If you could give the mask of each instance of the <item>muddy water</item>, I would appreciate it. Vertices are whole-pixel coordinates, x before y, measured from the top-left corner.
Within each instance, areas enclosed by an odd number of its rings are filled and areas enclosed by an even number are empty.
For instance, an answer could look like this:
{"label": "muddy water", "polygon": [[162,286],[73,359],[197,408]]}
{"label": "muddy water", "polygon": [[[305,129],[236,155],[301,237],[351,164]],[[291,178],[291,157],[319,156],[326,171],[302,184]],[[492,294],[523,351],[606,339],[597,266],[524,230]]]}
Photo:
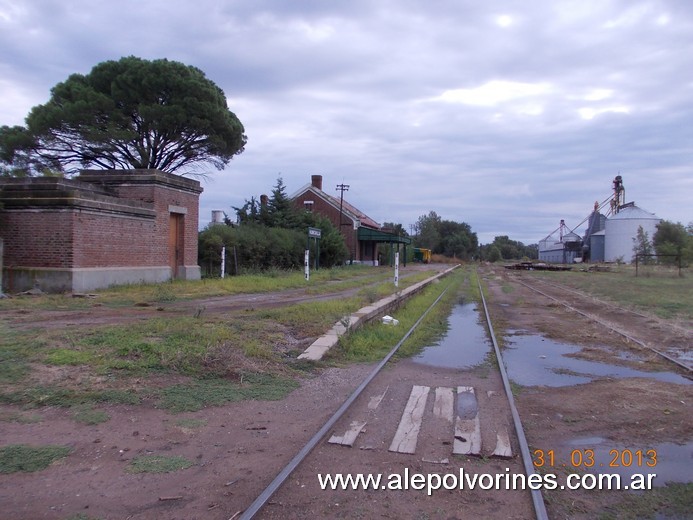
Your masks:
{"label": "muddy water", "polygon": [[448,319],[448,330],[446,334],[437,344],[424,348],[420,354],[411,359],[415,362],[431,366],[455,368],[470,368],[483,363],[486,357],[491,350],[491,344],[487,336],[486,329],[479,323],[479,313],[475,304],[471,303],[455,305]]}
{"label": "muddy water", "polygon": [[691,384],[692,382],[681,375],[671,372],[651,372],[610,364],[579,359],[567,355],[580,352],[581,348],[577,345],[559,342],[537,335],[525,334],[507,336],[503,357],[510,379],[523,386],[544,386],[559,387],[587,383],[598,377],[613,377],[622,378],[639,377],[680,384]]}

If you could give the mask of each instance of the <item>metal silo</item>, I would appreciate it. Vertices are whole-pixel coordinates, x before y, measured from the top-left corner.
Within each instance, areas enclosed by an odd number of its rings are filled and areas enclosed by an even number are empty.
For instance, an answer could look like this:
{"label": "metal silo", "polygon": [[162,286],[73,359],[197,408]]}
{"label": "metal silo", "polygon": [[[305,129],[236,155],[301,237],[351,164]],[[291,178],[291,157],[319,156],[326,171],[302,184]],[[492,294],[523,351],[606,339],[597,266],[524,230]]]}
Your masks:
{"label": "metal silo", "polygon": [[618,212],[608,218],[605,223],[605,261],[612,262],[619,260],[630,263],[633,257],[634,239],[637,235],[640,225],[647,234],[651,242],[661,219],[652,214],[638,207],[633,203],[629,203],[618,208]]}

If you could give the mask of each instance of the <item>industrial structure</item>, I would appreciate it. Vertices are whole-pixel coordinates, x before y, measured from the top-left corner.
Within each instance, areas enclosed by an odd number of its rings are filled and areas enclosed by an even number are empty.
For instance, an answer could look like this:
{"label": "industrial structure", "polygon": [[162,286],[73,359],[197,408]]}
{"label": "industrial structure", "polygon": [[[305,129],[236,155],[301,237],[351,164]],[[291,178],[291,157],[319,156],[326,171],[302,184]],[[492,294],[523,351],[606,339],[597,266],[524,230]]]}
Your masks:
{"label": "industrial structure", "polygon": [[[613,181],[613,194],[601,203],[595,202],[593,212],[572,230],[566,226],[564,219],[560,221],[559,227],[539,242],[539,261],[553,263],[598,262],[621,262],[630,263],[633,256],[634,240],[637,236],[639,228],[643,229],[651,240],[661,219],[639,207],[633,202],[625,203],[625,189],[622,178],[619,174]],[[587,221],[586,231],[582,237],[574,231]]]}

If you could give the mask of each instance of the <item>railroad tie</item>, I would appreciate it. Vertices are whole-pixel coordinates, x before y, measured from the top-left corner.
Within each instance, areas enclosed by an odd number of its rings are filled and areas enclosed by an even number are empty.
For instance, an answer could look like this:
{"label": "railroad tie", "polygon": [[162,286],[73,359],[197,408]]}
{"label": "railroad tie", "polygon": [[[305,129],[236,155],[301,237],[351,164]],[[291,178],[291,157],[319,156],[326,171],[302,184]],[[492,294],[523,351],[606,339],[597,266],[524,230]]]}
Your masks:
{"label": "railroad tie", "polygon": [[481,438],[480,425],[478,413],[478,405],[473,387],[461,386],[457,388],[457,415],[455,419],[455,426],[453,446],[453,454],[464,455],[474,455],[479,456],[481,453]]}
{"label": "railroad tie", "polygon": [[415,453],[418,436],[420,429],[427,399],[430,389],[428,386],[420,386],[414,385],[412,390],[398,427],[388,451],[403,453],[407,453],[411,454]]}

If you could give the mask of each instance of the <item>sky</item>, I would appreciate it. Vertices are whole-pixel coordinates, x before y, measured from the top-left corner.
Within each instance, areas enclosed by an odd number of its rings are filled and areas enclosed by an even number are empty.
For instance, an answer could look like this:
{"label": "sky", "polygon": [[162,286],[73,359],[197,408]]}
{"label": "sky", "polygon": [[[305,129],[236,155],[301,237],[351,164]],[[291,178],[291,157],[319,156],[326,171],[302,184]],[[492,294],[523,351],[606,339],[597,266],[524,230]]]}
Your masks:
{"label": "sky", "polygon": [[32,107],[49,101],[51,88],[73,73],[87,74],[98,63],[132,55],[147,59],[165,58],[198,67],[225,92],[229,107],[244,125],[248,139],[246,149],[219,172],[210,166],[200,201],[200,229],[211,220],[211,210],[233,211],[251,198],[270,193],[280,176],[289,196],[310,182],[311,174],[323,175],[323,191],[338,196],[337,184],[349,184],[345,199],[378,222],[401,223],[408,232],[419,217],[433,211],[444,220],[468,223],[483,244],[502,234],[526,244],[537,243],[557,228],[562,218],[572,230],[611,194],[613,178],[622,175],[627,200],[663,219],[686,224],[693,220],[693,2],[681,0],[536,0],[530,1],[414,0],[195,0],[0,0],[0,125],[21,125]]}

